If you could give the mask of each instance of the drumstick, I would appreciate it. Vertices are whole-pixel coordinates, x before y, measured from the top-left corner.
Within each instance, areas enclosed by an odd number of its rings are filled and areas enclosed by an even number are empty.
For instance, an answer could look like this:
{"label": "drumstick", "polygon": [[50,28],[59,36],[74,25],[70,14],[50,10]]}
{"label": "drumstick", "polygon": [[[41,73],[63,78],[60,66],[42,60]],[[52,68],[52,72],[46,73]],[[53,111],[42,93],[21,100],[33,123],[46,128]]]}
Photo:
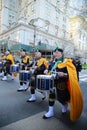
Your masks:
{"label": "drumstick", "polygon": [[[59,73],[55,71],[51,71],[53,72],[52,73],[57,74]],[[65,76],[67,76],[67,73],[64,73]]]}

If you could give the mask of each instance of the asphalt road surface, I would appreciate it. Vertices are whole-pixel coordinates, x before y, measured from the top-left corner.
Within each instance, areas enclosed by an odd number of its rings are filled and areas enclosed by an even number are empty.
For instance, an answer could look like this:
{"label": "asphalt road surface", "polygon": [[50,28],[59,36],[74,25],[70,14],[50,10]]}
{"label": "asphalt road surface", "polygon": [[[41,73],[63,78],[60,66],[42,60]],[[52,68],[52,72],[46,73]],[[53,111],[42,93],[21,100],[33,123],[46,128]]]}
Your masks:
{"label": "asphalt road surface", "polygon": [[[29,118],[29,120],[34,116],[35,116],[35,120],[40,118],[40,120],[42,123],[42,124],[44,123],[44,119],[42,119],[43,114],[48,110],[48,102],[46,98],[44,101],[42,101],[40,93],[36,91],[36,94],[37,98],[36,102],[32,103],[30,103],[26,102],[29,97],[30,97],[30,93],[29,90],[24,92],[17,92],[18,86],[19,86],[19,82],[18,77],[13,80],[12,81],[9,77],[8,81],[2,81],[0,80],[0,130],[1,130],[1,128],[5,128],[3,130],[5,129],[6,126],[19,121],[21,120],[28,121],[25,119]],[[56,102],[54,108],[55,106],[55,114],[54,118],[50,119],[47,120],[51,121],[49,123],[50,127],[51,125],[53,126],[49,129],[47,125],[48,130],[55,130],[59,128],[59,126],[64,128],[60,128],[62,129],[60,130],[66,130],[67,129],[74,130],[87,130],[87,70],[82,70],[82,72],[80,72],[80,85],[82,90],[84,102],[84,106],[83,111],[80,118],[74,123],[71,122],[69,118],[69,108],[66,115],[62,115],[61,112],[61,105],[57,100]],[[55,123],[56,121],[60,122],[58,127],[57,125],[55,128]],[[42,130],[41,128],[45,129],[45,126],[44,125],[40,127],[40,130]],[[37,122],[38,126],[40,126],[40,124],[41,123]],[[31,130],[33,130],[33,124],[32,126]],[[25,130],[27,130],[26,128],[27,124],[25,127]],[[33,121],[31,121],[32,125],[33,123]],[[38,115],[38,116],[35,115],[39,114]],[[65,126],[67,128],[65,129]],[[1,76],[0,78],[1,80]],[[37,126],[36,128],[38,128]]]}

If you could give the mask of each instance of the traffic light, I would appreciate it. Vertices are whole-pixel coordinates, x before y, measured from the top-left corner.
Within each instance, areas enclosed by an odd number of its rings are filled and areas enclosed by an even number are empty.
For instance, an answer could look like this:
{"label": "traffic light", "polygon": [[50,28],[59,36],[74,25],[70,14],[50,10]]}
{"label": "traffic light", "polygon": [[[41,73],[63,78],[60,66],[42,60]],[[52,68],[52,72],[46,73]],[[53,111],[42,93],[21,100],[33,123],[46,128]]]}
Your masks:
{"label": "traffic light", "polygon": [[38,45],[41,45],[41,41],[40,42],[39,40]]}

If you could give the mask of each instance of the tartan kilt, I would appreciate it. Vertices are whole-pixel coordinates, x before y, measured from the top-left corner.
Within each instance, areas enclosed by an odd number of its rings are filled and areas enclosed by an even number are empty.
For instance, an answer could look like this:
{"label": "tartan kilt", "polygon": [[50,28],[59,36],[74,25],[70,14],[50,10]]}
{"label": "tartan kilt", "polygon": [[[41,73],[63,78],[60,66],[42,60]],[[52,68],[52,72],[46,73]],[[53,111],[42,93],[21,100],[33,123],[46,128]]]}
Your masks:
{"label": "tartan kilt", "polygon": [[65,103],[66,105],[66,101],[67,103],[70,99],[70,94],[68,90],[68,86],[66,81],[62,81],[64,82],[58,82],[56,85],[56,97],[58,101],[64,105]]}

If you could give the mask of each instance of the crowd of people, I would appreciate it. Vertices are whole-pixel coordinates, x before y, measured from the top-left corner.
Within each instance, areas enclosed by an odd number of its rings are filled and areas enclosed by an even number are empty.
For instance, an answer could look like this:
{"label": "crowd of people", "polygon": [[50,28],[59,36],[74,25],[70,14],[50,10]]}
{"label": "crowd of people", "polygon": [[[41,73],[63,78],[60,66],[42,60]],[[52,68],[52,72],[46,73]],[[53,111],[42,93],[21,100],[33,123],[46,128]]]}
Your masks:
{"label": "crowd of people", "polygon": [[[69,104],[70,106],[70,120],[72,121],[76,121],[80,116],[82,112],[83,106],[83,99],[81,89],[79,83],[79,73],[81,70],[81,63],[78,61],[72,59],[64,58],[63,49],[57,46],[54,51],[53,54],[53,58],[51,61],[47,61],[47,59],[43,57],[40,49],[39,48],[35,48],[35,55],[32,62],[30,62],[30,56],[28,56],[25,49],[22,49],[20,53],[21,58],[21,62],[19,63],[15,63],[12,53],[11,54],[10,50],[6,50],[6,51],[1,53],[0,68],[0,76],[3,76],[2,81],[8,80],[7,76],[8,74],[10,75],[12,80],[14,79],[14,75],[15,73],[19,73],[19,87],[17,91],[19,92],[28,90],[28,88],[30,88],[30,92],[31,94],[28,99],[27,102],[34,102],[37,100],[35,92],[38,90],[42,95],[42,99],[43,101],[46,97],[48,94],[48,112],[43,115],[43,119],[47,119],[53,117],[54,115],[54,108],[55,102],[56,100],[61,103],[62,109],[62,114],[64,114],[67,112],[68,106]],[[13,70],[9,69],[13,66]]]}

